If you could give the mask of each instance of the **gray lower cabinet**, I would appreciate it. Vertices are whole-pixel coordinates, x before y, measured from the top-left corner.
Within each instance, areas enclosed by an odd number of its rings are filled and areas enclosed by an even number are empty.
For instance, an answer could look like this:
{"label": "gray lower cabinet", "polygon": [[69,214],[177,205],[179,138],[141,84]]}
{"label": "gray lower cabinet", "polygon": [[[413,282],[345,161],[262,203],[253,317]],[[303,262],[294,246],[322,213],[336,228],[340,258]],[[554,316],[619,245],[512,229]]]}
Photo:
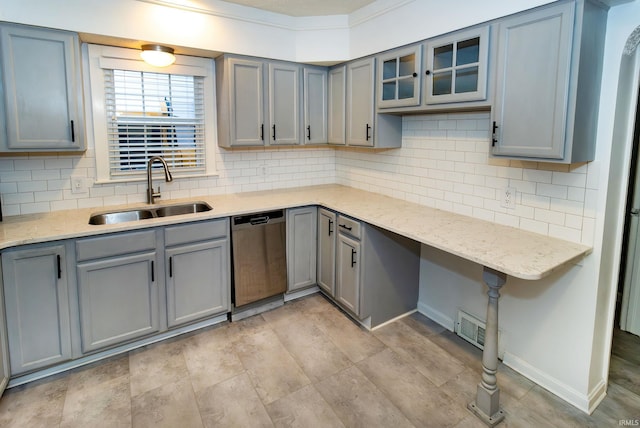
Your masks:
{"label": "gray lower cabinet", "polygon": [[595,155],[595,139],[602,70],[602,62],[607,12],[600,4],[586,0],[579,0],[575,2],[565,2],[523,13],[498,21],[498,49],[494,107],[492,111],[493,132],[492,155],[562,163],[584,162],[593,160]]}
{"label": "gray lower cabinet", "polygon": [[325,293],[332,297],[335,293],[336,260],[336,238],[337,234],[336,229],[336,221],[337,215],[333,212],[320,207],[318,210],[318,221],[317,240],[318,244],[317,255],[317,284]]}
{"label": "gray lower cabinet", "polygon": [[287,279],[289,292],[316,285],[317,247],[317,208],[313,206],[289,209],[287,209]]}
{"label": "gray lower cabinet", "polygon": [[218,314],[228,312],[231,306],[230,299],[230,264],[229,223],[226,219],[169,227],[165,228],[165,261],[167,300],[167,321],[170,328]]}
{"label": "gray lower cabinet", "polygon": [[81,335],[83,353],[90,352],[153,334],[160,331],[159,275],[158,273],[155,231],[124,233],[80,240],[76,241],[78,290],[79,298]]}
{"label": "gray lower cabinet", "polygon": [[17,375],[66,361],[72,357],[69,296],[67,271],[65,267],[66,253],[65,244],[30,246],[2,252],[2,266],[11,374]]}
{"label": "gray lower cabinet", "polygon": [[[4,293],[2,287],[0,287],[0,397],[1,397],[8,383],[10,375],[10,370],[8,348],[7,337],[6,320],[4,307],[5,307]],[[1,275],[1,267],[0,269],[0,277]]]}
{"label": "gray lower cabinet", "polygon": [[336,260],[336,286],[335,299],[344,307],[359,317],[363,317],[360,308],[361,284],[360,277],[360,262],[361,254],[359,241],[344,234],[340,233],[338,237]]}
{"label": "gray lower cabinet", "polygon": [[84,117],[82,87],[80,64],[80,46],[77,34],[69,32],[11,24],[0,24],[0,59],[3,99],[1,100],[6,117],[6,135],[0,136],[0,151],[11,152],[42,151],[77,151],[84,150]]}

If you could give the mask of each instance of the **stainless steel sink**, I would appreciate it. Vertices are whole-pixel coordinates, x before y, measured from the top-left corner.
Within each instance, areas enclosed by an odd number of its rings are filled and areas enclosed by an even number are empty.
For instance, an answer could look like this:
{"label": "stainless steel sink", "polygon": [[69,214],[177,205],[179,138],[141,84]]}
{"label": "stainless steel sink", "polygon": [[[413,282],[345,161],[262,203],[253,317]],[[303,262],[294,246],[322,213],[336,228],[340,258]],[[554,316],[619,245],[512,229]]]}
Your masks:
{"label": "stainless steel sink", "polygon": [[213,208],[208,204],[201,201],[196,202],[162,206],[151,208],[136,209],[92,214],[89,220],[89,224],[94,225],[115,224],[125,222],[137,221],[146,219],[171,216],[197,213],[210,211]]}
{"label": "stainless steel sink", "polygon": [[146,219],[154,217],[154,213],[150,210],[140,209],[142,210],[134,210],[114,212],[96,214],[90,215],[89,224],[94,225],[114,224],[119,223]]}
{"label": "stainless steel sink", "polygon": [[172,205],[160,207],[155,210],[156,215],[159,217],[164,217],[177,215],[190,214],[209,211],[212,209],[209,205],[203,202],[195,202],[193,203],[176,205]]}

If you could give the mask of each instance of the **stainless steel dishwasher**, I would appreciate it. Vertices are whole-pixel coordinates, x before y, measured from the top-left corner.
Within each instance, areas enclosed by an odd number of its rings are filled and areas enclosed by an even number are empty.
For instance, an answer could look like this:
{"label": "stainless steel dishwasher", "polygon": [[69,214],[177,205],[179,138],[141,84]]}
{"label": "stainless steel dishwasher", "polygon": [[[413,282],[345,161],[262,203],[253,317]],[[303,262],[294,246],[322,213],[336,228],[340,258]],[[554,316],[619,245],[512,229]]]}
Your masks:
{"label": "stainless steel dishwasher", "polygon": [[232,236],[234,287],[234,303],[236,307],[246,305],[285,292],[287,287],[286,264],[286,223],[283,209],[246,215],[232,217]]}

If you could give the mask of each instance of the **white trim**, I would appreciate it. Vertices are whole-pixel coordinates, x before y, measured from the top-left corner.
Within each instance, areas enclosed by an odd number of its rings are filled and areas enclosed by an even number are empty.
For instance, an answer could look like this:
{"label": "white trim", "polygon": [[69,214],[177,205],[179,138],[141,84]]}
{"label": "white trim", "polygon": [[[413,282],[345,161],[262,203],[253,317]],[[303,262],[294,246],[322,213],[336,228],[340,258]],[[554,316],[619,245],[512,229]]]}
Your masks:
{"label": "white trim", "polygon": [[319,290],[318,286],[314,286],[301,290],[290,292],[284,294],[284,301],[286,302],[294,300],[310,295],[315,294],[319,292]]}
{"label": "white trim", "polygon": [[418,311],[416,310],[418,309],[414,309],[397,316],[374,327],[370,328],[370,331],[376,331],[376,330],[394,322],[401,319],[411,315],[412,314]]}
{"label": "white trim", "polygon": [[440,312],[421,302],[418,302],[417,309],[418,312],[444,327],[450,331],[455,333],[455,325],[456,321],[452,318]]}
{"label": "white trim", "polygon": [[[116,64],[147,69],[139,58],[139,50],[91,44],[83,44],[82,54],[87,63],[88,83],[90,87],[89,96],[91,102],[86,103],[86,118],[92,118],[87,134],[90,147],[92,141],[95,148],[96,172],[96,183],[115,183],[140,181],[143,176],[134,176],[130,178],[112,178],[109,169],[109,161],[106,114],[104,96],[104,80],[103,65]],[[204,93],[212,96],[205,96],[205,171],[199,176],[208,176],[217,175],[215,154],[217,150],[217,122],[215,76],[215,62],[211,59],[176,55],[176,65],[160,69],[152,66],[150,71],[170,73],[174,70],[179,74],[192,70],[196,73],[204,73]],[[186,174],[184,178],[195,176]],[[176,178],[181,176],[177,173]]]}

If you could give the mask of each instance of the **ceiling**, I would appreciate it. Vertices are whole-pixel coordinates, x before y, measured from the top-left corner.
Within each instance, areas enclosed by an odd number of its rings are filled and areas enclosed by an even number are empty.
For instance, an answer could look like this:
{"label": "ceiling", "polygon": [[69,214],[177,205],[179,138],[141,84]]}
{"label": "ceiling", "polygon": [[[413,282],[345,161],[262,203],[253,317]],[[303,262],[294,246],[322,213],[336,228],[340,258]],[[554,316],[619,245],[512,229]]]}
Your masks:
{"label": "ceiling", "polygon": [[296,17],[309,16],[344,15],[348,14],[375,1],[376,0],[224,0],[224,1],[282,14]]}

